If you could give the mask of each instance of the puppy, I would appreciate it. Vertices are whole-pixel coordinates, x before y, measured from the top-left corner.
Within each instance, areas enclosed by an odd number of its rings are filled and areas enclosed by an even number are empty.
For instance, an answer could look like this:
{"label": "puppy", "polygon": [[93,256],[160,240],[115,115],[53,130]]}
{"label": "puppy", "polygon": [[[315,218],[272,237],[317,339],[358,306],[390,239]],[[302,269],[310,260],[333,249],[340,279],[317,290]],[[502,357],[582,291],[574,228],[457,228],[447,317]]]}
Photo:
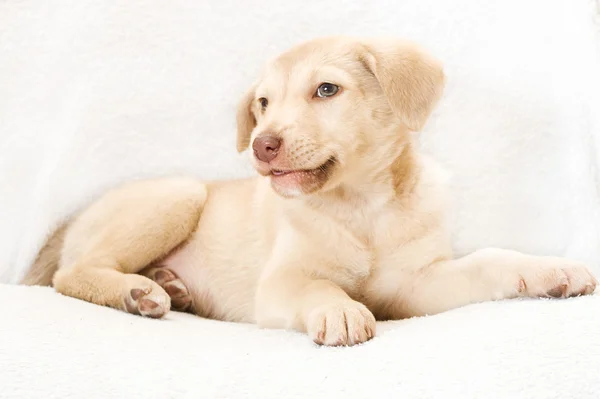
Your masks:
{"label": "puppy", "polygon": [[454,259],[445,220],[446,195],[435,166],[417,152],[409,133],[421,130],[445,85],[441,63],[412,44],[398,40],[327,37],[303,43],[269,62],[261,77],[242,98],[237,114],[237,150],[249,150],[254,167],[261,176],[247,180],[204,182],[185,177],[132,182],[112,189],[61,227],[48,241],[22,283],[29,284],[52,284],[59,293],[136,314],[159,318],[173,308],[220,320],[255,323],[262,327],[305,330],[318,345],[351,345],[364,342],[375,336],[376,321],[434,314],[472,303],[518,297],[567,297],[592,293],[598,283],[585,266],[567,259],[528,255],[504,249],[482,249],[462,258]]}

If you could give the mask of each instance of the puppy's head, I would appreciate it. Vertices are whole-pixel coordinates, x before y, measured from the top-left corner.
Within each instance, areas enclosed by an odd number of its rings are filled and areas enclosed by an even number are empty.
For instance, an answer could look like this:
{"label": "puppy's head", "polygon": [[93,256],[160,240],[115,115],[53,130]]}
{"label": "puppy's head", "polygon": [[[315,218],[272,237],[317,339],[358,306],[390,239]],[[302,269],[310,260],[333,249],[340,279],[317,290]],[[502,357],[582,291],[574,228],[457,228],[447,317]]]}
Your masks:
{"label": "puppy's head", "polygon": [[442,92],[444,76],[440,63],[410,43],[395,40],[361,40],[339,37],[317,39],[300,45],[281,55],[268,64],[261,79],[246,93],[239,106],[237,116],[238,131],[237,146],[240,152],[250,147],[253,164],[259,173],[270,178],[273,189],[282,196],[291,197],[330,189],[343,184],[357,184],[389,166],[399,154],[407,140],[409,131],[417,131],[421,129]]}

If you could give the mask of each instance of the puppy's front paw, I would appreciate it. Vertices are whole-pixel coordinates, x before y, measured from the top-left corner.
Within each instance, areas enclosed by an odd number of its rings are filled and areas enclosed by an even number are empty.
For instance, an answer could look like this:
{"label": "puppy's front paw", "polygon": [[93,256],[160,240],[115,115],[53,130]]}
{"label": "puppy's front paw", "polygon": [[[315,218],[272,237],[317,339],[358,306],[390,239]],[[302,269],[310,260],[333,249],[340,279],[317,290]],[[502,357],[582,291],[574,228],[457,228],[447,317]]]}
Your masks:
{"label": "puppy's front paw", "polygon": [[518,269],[517,271],[520,277],[518,284],[518,296],[563,298],[589,294],[593,293],[598,282],[585,265],[565,259],[550,257],[545,257],[541,258],[537,258],[535,263],[530,263]]}
{"label": "puppy's front paw", "polygon": [[336,346],[349,346],[365,342],[375,336],[376,322],[375,318],[371,312],[362,304],[355,301],[349,300],[345,302],[329,304],[323,305],[311,311],[308,317],[307,324],[307,332],[314,342],[321,345]]}

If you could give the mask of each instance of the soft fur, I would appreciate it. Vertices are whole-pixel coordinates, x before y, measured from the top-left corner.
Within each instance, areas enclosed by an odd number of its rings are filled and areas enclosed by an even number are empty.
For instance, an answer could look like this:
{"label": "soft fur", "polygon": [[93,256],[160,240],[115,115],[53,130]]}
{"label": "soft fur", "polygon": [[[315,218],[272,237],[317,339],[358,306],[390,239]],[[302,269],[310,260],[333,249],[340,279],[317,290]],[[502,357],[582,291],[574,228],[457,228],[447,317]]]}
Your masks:
{"label": "soft fur", "polygon": [[[283,143],[276,158],[268,163],[252,158],[260,177],[246,180],[206,183],[184,178],[138,181],[113,189],[71,220],[52,237],[25,278],[25,284],[49,283],[54,269],[53,284],[60,293],[154,318],[163,316],[173,304],[176,309],[191,310],[202,316],[225,320],[255,322],[264,327],[292,328],[307,332],[313,341],[328,345],[350,345],[366,341],[375,335],[375,319],[391,319],[436,313],[471,303],[522,296],[539,297],[564,297],[592,293],[597,283],[585,265],[563,258],[534,256],[501,249],[484,249],[454,260],[444,219],[446,198],[435,165],[417,153],[410,134],[421,129],[442,92],[444,77],[440,63],[409,42],[331,37],[308,42],[296,47],[269,63],[263,75],[242,99],[238,112],[238,150],[243,151],[259,137],[278,136]],[[314,94],[322,82],[336,83],[341,89],[333,97],[319,98]],[[268,106],[261,106],[260,98],[268,98]]]}

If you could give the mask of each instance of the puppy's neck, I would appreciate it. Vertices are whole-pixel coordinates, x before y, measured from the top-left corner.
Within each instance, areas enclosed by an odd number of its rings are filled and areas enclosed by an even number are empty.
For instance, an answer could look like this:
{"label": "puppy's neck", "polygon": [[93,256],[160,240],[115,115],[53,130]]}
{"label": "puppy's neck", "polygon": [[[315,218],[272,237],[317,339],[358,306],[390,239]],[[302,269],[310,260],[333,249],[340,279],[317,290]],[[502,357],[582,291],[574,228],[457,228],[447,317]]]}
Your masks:
{"label": "puppy's neck", "polygon": [[402,200],[413,193],[417,184],[420,170],[420,165],[417,154],[414,148],[414,143],[408,141],[404,146],[401,153],[395,158],[387,170],[383,171],[384,177],[390,181],[396,195],[397,199]]}
{"label": "puppy's neck", "polygon": [[323,199],[339,199],[346,201],[349,197],[354,197],[363,198],[366,203],[384,195],[391,201],[399,201],[413,193],[418,180],[420,166],[419,168],[418,158],[412,142],[408,140],[402,144],[399,144],[397,149],[391,154],[386,154],[381,156],[382,159],[389,159],[390,161],[386,163],[380,164],[375,168],[366,172],[356,183],[343,183],[338,187],[323,194]]}
{"label": "puppy's neck", "polygon": [[313,195],[305,199],[306,205],[344,223],[350,223],[356,219],[367,219],[373,217],[387,207],[405,203],[411,199],[419,180],[420,168],[417,155],[412,142],[408,141],[396,152],[395,156],[389,157],[392,161],[376,170],[370,171],[366,181],[355,184],[343,184],[331,190]]}

